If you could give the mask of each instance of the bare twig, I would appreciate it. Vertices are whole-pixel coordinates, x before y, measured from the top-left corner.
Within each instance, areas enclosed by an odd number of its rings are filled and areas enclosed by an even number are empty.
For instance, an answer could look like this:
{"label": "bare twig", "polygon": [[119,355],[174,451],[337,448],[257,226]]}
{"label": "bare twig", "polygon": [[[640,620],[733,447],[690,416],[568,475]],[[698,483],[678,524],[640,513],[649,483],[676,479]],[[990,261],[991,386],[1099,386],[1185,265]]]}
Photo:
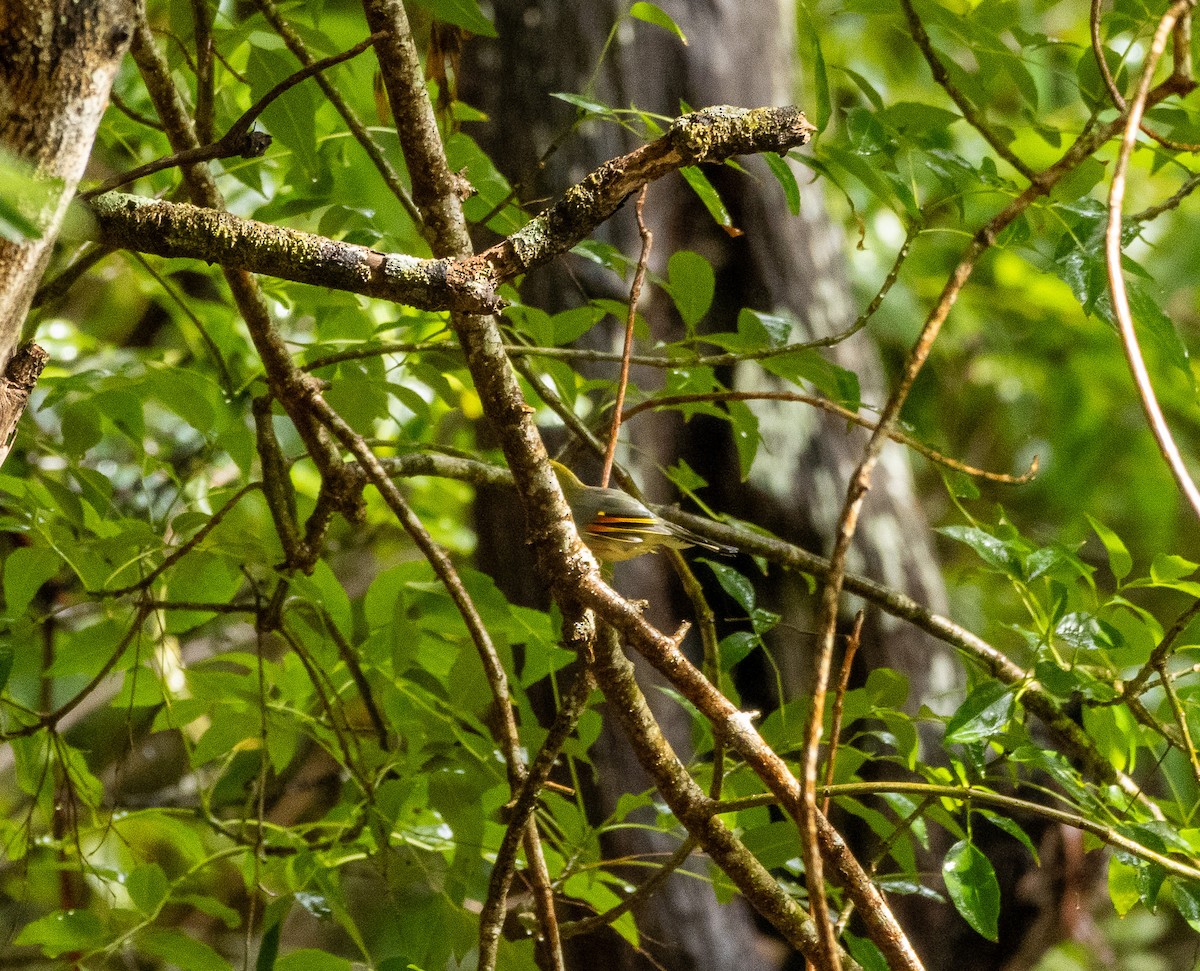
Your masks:
{"label": "bare twig", "polygon": [[[836,764],[836,753],[841,731],[844,703],[849,684],[854,658],[860,645],[865,612],[860,610],[856,616],[852,630],[847,637],[842,664],[841,673],[835,695],[829,739],[829,747],[826,759],[826,771],[824,785],[826,793],[833,782]],[[822,807],[822,813],[828,816],[829,808],[829,797],[827,793]]]}
{"label": "bare twig", "polygon": [[243,486],[206,520],[203,526],[186,541],[182,543],[166,556],[160,564],[136,582],[117,589],[102,589],[89,592],[91,596],[109,598],[126,596],[133,593],[146,590],[152,584],[167,570],[202,543],[207,537],[247,494],[263,488],[262,482],[254,481]]}
{"label": "bare twig", "polygon": [[[839,416],[866,429],[875,430],[877,424],[825,398],[797,392],[718,391],[692,394],[668,395],[649,399],[625,411],[622,420],[627,421],[638,414],[654,409],[692,402],[767,400],[789,401],[808,404]],[[910,448],[934,462],[970,476],[1008,485],[1026,484],[1034,478],[1040,462],[1035,456],[1026,472],[1018,476],[977,469],[930,448],[902,432],[893,430],[887,433],[889,438]]]}
{"label": "bare twig", "polygon": [[[1092,49],[1099,70],[1114,105],[1124,112],[1128,107],[1125,97],[1118,88],[1109,68],[1104,53],[1100,32],[1100,10],[1103,0],[1091,0],[1089,19]],[[1176,39],[1173,79],[1185,86],[1193,84],[1191,77],[1190,43],[1180,44],[1178,38],[1187,32],[1182,30],[1172,32]],[[1200,149],[1200,145],[1179,142],[1165,137],[1140,120],[1138,126],[1144,134],[1170,150],[1185,152],[1194,152]],[[1177,26],[1182,27],[1182,15]]]}
{"label": "bare twig", "polygon": [[357,56],[377,42],[382,34],[376,33],[348,50],[312,63],[277,84],[239,118],[220,139],[207,144],[197,135],[198,145],[145,164],[109,179],[98,186],[80,194],[81,198],[90,199],[128,183],[168,168],[181,167],[236,156],[251,158],[261,156],[270,143],[265,136],[256,137],[251,131],[253,124],[271,103],[292,87],[319,72]]}
{"label": "bare twig", "polygon": [[1137,339],[1121,266],[1122,246],[1121,238],[1122,220],[1121,215],[1128,167],[1136,141],[1139,123],[1147,104],[1154,72],[1178,19],[1195,5],[1195,0],[1177,0],[1162,17],[1155,32],[1133,100],[1129,106],[1120,150],[1113,171],[1109,195],[1105,250],[1110,295],[1126,358],[1145,413],[1158,446],[1195,515],[1200,516],[1200,491],[1189,472],[1159,405]]}
{"label": "bare twig", "polygon": [[[1094,835],[1107,844],[1150,862],[1156,863],[1173,874],[1189,880],[1200,879],[1200,866],[1190,865],[1176,858],[1140,844],[1113,827],[1106,826],[1091,818],[975,786],[956,787],[917,782],[874,781],[838,784],[828,788],[827,794],[835,798],[850,798],[885,793],[900,793],[977,802],[999,806],[1014,812],[1047,819]],[[766,794],[725,801],[712,805],[713,812],[722,813],[771,804],[775,801],[773,796]]]}
{"label": "bare twig", "polygon": [[1173,650],[1176,642],[1185,630],[1200,613],[1200,599],[1197,599],[1179,616],[1152,651],[1150,657],[1135,677],[1129,680],[1122,689],[1120,697],[1129,698],[1140,694],[1152,674],[1163,666]]}
{"label": "bare twig", "polygon": [[1168,676],[1166,663],[1164,661],[1159,668],[1160,677],[1162,686],[1178,728],[1183,750],[1188,758],[1196,782],[1200,785],[1200,757],[1195,746],[1185,713],[1170,678]]}
{"label": "bare twig", "polygon": [[909,26],[911,36],[930,68],[935,82],[939,84],[963,114],[964,118],[984,139],[994,151],[1026,179],[1032,182],[1037,178],[1035,172],[1015,154],[987,124],[981,114],[971,102],[951,81],[945,68],[933,47],[932,42],[910,0],[900,0]]}
{"label": "bare twig", "polygon": [[[419,227],[421,223],[421,216],[394,166],[390,163],[361,120],[345,100],[340,91],[323,73],[318,73],[315,78],[324,95],[341,115],[347,126],[375,166],[388,188]],[[314,64],[315,60],[309,52],[301,37],[288,21],[281,15],[274,0],[255,0],[259,9],[298,60],[306,66]]]}
{"label": "bare twig", "polygon": [[646,225],[644,219],[644,208],[648,187],[644,185],[639,193],[635,208],[636,219],[641,241],[641,251],[631,286],[622,355],[621,367],[613,410],[613,417],[599,485],[607,488],[615,455],[616,447],[623,416],[622,412],[628,380],[636,315],[654,236]]}

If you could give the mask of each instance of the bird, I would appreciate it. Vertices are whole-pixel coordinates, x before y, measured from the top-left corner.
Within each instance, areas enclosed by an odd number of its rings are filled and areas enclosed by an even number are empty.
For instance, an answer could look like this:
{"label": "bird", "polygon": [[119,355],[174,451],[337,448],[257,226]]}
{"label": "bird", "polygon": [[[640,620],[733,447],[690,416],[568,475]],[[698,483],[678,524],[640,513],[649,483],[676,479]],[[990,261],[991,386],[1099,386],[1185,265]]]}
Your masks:
{"label": "bird", "polygon": [[684,549],[695,546],[723,555],[734,555],[738,552],[735,548],[716,543],[658,516],[639,500],[620,490],[585,485],[569,468],[554,460],[550,461],[571,511],[581,538],[598,560],[605,562],[620,562],[648,553],[657,552],[658,548]]}

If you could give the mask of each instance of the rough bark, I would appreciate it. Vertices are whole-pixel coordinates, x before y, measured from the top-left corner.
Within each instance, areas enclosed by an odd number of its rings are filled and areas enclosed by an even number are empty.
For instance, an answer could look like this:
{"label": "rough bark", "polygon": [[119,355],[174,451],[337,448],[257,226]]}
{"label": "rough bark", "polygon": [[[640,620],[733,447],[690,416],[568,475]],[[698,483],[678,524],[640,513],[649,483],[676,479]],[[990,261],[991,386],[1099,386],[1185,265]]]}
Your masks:
{"label": "rough bark", "polygon": [[98,125],[105,110],[114,76],[130,39],[134,14],[132,0],[0,0],[0,144],[8,155],[8,160],[48,189],[30,193],[31,209],[23,214],[41,231],[36,238],[0,241],[0,368],[16,350],[26,312],[49,258],[67,208],[85,168]]}

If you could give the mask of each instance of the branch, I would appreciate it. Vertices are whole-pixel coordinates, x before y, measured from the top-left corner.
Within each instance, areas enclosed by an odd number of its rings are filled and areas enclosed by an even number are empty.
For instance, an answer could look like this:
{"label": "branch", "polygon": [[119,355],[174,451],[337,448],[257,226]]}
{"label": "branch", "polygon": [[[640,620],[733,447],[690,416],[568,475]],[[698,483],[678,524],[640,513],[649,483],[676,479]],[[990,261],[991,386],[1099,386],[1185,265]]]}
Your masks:
{"label": "branch", "polygon": [[402,254],[385,254],[370,248],[236,216],[226,211],[117,193],[106,193],[91,202],[103,244],[171,258],[192,258],[297,282],[376,297],[427,310],[495,311],[503,305],[495,293],[496,280],[470,276],[456,261],[424,259]]}
{"label": "branch", "polygon": [[[402,254],[385,254],[365,247],[246,219],[224,212],[111,192],[91,200],[101,239],[108,245],[174,258],[193,258],[298,282],[378,297],[424,309],[489,315],[504,307],[495,289],[521,274],[564,253],[609,217],[630,193],[685,165],[723,161],[734,154],[784,150],[806,142],[814,129],[794,107],[746,109],[719,106],[679,117],[662,138],[603,165],[567,191],[559,202],[510,237],[479,255],[443,252],[442,259],[428,260]],[[209,146],[187,160],[197,161]]]}
{"label": "branch", "polygon": [[223,137],[212,143],[200,144],[153,161],[111,178],[94,188],[80,194],[82,199],[90,199],[141,178],[169,168],[179,167],[237,156],[255,158],[262,156],[270,143],[270,137],[264,133],[251,133],[252,125],[271,103],[292,87],[325,69],[353,58],[377,42],[383,35],[375,33],[350,49],[308,65],[277,84],[237,119]]}
{"label": "branch", "polygon": [[[621,417],[623,422],[641,413],[658,408],[694,402],[768,400],[788,401],[808,404],[839,416],[852,423],[872,431],[877,427],[875,423],[836,403],[820,397],[797,392],[717,391],[691,394],[666,395],[648,399],[626,410]],[[1035,456],[1026,472],[1018,476],[981,470],[944,455],[902,432],[893,429],[887,433],[889,438],[914,450],[931,461],[967,475],[998,483],[1012,485],[1026,484],[1034,479],[1039,466],[1039,459]]]}
{"label": "branch", "polygon": [[[834,798],[893,793],[901,793],[995,805],[1013,811],[1047,819],[1094,835],[1107,844],[1158,865],[1175,875],[1188,880],[1200,880],[1200,867],[1188,864],[1137,842],[1117,830],[1086,817],[1015,797],[972,786],[963,787],[917,782],[874,781],[837,784],[823,787],[823,794]],[[717,813],[726,813],[771,804],[775,801],[768,794],[715,803],[712,808]]]}
{"label": "branch", "polygon": [[27,342],[19,347],[8,362],[0,379],[0,467],[4,463],[15,439],[17,425],[27,405],[29,397],[49,357],[48,352],[34,342]]}
{"label": "branch", "polygon": [[[708,799],[676,755],[654,717],[635,678],[632,664],[620,650],[615,632],[608,627],[599,633],[594,671],[612,711],[618,717],[637,758],[676,817],[753,906],[794,946],[807,956],[815,955],[818,944],[814,923],[712,810],[717,804]],[[847,955],[847,967],[858,968]]]}
{"label": "branch", "polygon": [[1177,20],[1195,4],[1196,0],[1177,0],[1162,18],[1156,30],[1134,98],[1128,110],[1121,147],[1114,169],[1109,194],[1109,211],[1105,239],[1105,252],[1110,295],[1125,355],[1147,419],[1159,448],[1180,488],[1195,514],[1200,518],[1200,491],[1188,470],[1159,405],[1137,339],[1121,266],[1122,248],[1121,240],[1122,222],[1121,215],[1128,165],[1136,142],[1139,125],[1148,100],[1153,74]]}

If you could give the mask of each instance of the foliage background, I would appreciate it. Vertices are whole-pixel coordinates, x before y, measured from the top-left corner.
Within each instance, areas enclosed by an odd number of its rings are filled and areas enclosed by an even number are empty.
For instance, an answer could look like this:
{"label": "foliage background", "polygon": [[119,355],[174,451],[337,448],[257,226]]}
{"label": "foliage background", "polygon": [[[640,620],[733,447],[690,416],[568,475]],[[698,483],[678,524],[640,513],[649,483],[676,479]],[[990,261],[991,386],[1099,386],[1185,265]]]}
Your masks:
{"label": "foliage background", "polygon": [[[313,575],[290,575],[282,635],[255,635],[254,612],[271,599],[284,553],[262,493],[247,487],[261,465],[248,400],[262,391],[260,366],[216,269],[122,252],[106,256],[64,294],[43,300],[28,328],[54,356],[3,473],[3,650],[8,745],[0,766],[16,784],[4,795],[5,913],[20,955],[115,962],[128,952],[182,967],[223,967],[222,949],[279,955],[275,967],[343,967],[353,958],[384,968],[452,966],[468,960],[510,789],[491,740],[488,690],[448,598],[372,490],[362,523],[334,519]],[[1128,678],[1195,594],[1187,562],[1162,557],[1195,549],[1193,520],[1149,438],[1112,329],[1104,322],[1104,269],[1096,235],[1116,144],[1104,148],[1000,238],[965,290],[903,415],[915,437],[985,469],[1022,470],[1037,453],[1042,471],[1032,485],[976,487],[914,458],[928,515],[935,524],[981,531],[942,533],[954,618],[1030,667],[1054,663],[1061,700],[1097,699],[1119,676]],[[804,89],[796,96],[823,128],[810,162],[843,226],[859,307],[880,287],[905,233],[919,218],[922,230],[869,330],[895,373],[970,232],[1017,193],[1019,183],[932,84],[900,9],[871,1],[801,5],[795,15]],[[328,403],[396,460],[419,453],[500,459],[481,442],[479,400],[442,316],[263,278],[265,296],[301,363],[399,341],[418,349],[351,357],[315,371],[329,382]],[[1094,109],[1107,118],[1081,12],[1058,2],[916,5],[957,85],[1034,167],[1048,165]],[[216,164],[232,211],[258,219],[397,252],[425,252],[403,202],[385,191],[339,115],[311,81],[294,88],[262,117],[274,141],[265,158]],[[535,751],[548,724],[541,697],[560,695],[570,654],[557,645],[557,616],[512,605],[470,564],[474,540],[468,482],[405,477],[405,495],[434,538],[456,555],[512,679],[524,745]],[[1188,454],[1196,441],[1194,370],[1197,260],[1189,200],[1148,224],[1126,249],[1157,389]],[[1084,786],[1048,750],[1038,760],[1011,696],[973,675],[974,704],[952,720],[947,782],[1015,775],[1020,759],[991,762],[968,728],[1005,732],[1006,755],[1021,751],[1090,818],[1122,825],[1118,799]],[[648,794],[626,796],[616,818],[590,820],[580,797],[545,794],[543,823],[557,891],[583,910],[607,911],[626,893],[626,877],[602,865],[600,833],[655,804]],[[1168,810],[1166,846],[1193,860],[1196,783],[1185,759],[1122,708],[1095,708],[1079,717],[1116,767],[1145,773]],[[252,6],[221,4],[212,27],[219,51],[213,130],[219,133],[296,65],[279,38]],[[452,171],[464,170],[477,195],[465,203],[470,218],[511,233],[528,218],[477,144],[478,111],[457,102],[442,114]],[[155,111],[131,59],[114,89],[128,110],[110,109],[94,154],[96,179],[171,152],[166,138],[137,119]],[[918,770],[900,677],[879,671],[847,701],[851,713],[887,716],[889,759],[910,772]],[[347,49],[363,37],[361,12],[348,2],[285,7],[316,57]],[[568,345],[606,313],[623,313],[599,301],[572,314],[516,306],[506,314],[514,343]],[[1191,177],[1190,156],[1148,146],[1137,154],[1128,213],[1165,199]],[[687,326],[704,319],[713,275],[702,260],[676,255],[653,285]],[[372,137],[395,164],[403,157],[375,91],[369,55],[332,70]],[[159,44],[181,89],[194,91],[192,6],[182,1],[149,4]],[[761,807],[737,816],[748,845],[797,888],[796,849]],[[1104,35],[1135,67],[1160,10],[1120,1],[1104,16]],[[319,478],[290,422],[273,419],[302,521],[318,503]],[[560,363],[539,359],[539,370],[568,404],[590,419],[611,388]],[[1120,858],[1109,872],[1112,903],[1120,911],[1156,903],[1160,873]],[[726,669],[771,619],[755,613],[749,582],[713,568],[736,606],[759,621],[726,643]],[[852,380],[801,355],[783,375],[856,405]],[[573,92],[580,127],[662,122]],[[585,782],[600,715],[590,711],[570,742],[567,784]],[[1147,120],[1176,138],[1191,140],[1197,124],[1187,98],[1152,109]],[[412,9],[425,32],[430,11],[487,34],[487,22],[472,4],[432,4]],[[842,753],[840,769],[847,781],[884,732],[863,722]],[[94,231],[82,211],[48,279],[80,257]],[[385,724],[403,742],[381,746],[349,655],[357,658]],[[153,603],[121,588],[134,586],[189,537],[203,537],[149,584]],[[785,752],[802,708],[773,713],[763,733]],[[737,321],[709,321],[727,342],[778,340]],[[23,729],[45,713],[78,698],[60,734]],[[751,444],[756,432],[750,409],[710,409]],[[637,256],[596,247],[568,259],[605,261],[624,275]],[[533,945],[511,928],[502,966],[526,966]],[[971,847],[969,813],[926,810]],[[992,901],[954,901],[987,937]],[[888,866],[914,877],[920,866],[905,835]],[[1088,516],[1114,530],[1132,556],[1133,572],[1121,571],[1120,541],[1102,544]],[[172,169],[138,182],[142,195],[176,192]],[[679,387],[709,389],[704,367],[677,367]],[[671,28],[626,17],[614,34]],[[757,791],[744,771],[731,777],[729,796]],[[1148,933],[1176,933],[1170,907]],[[761,189],[784,206],[792,182]],[[614,926],[630,942],[638,933],[627,915]],[[858,810],[883,835],[894,823]],[[1107,599],[1119,590],[1149,615]],[[1147,706],[1167,721],[1166,698]]]}

